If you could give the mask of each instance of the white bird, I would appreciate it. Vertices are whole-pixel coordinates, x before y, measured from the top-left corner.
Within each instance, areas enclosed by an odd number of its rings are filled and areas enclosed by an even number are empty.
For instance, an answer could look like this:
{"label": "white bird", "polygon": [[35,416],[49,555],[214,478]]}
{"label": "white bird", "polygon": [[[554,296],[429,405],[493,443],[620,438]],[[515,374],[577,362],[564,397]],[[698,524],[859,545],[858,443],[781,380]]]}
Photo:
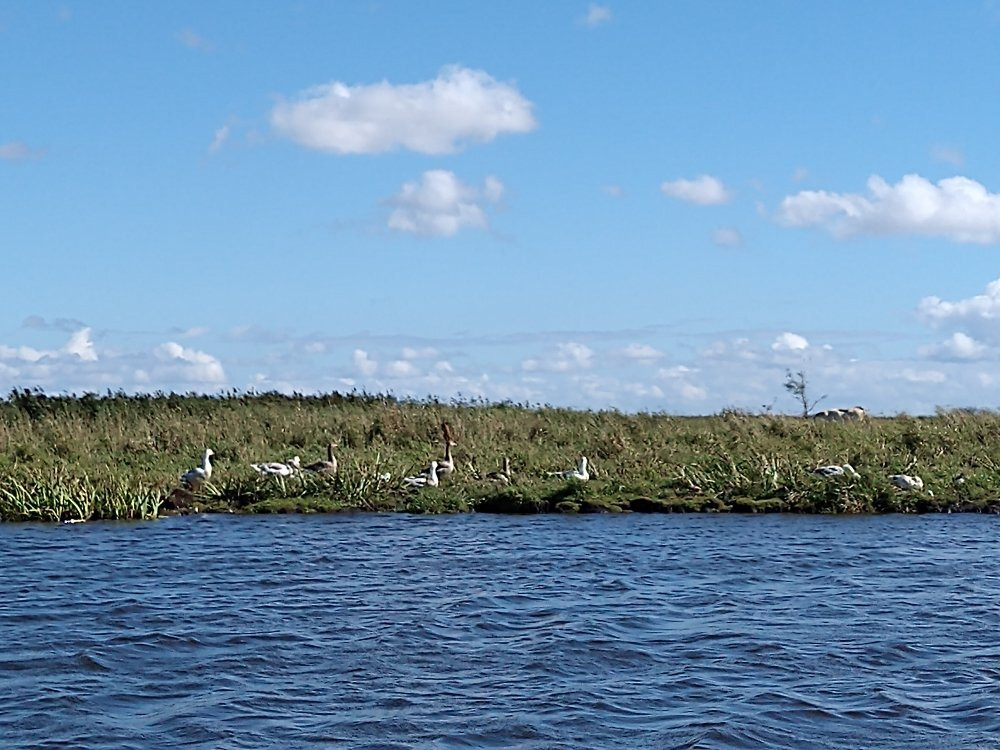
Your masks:
{"label": "white bird", "polygon": [[191,469],[180,476],[180,480],[184,487],[190,490],[197,490],[212,477],[212,466],[209,458],[214,455],[213,449],[208,448],[203,453],[201,465]]}
{"label": "white bird", "polygon": [[257,473],[263,476],[278,476],[285,477],[293,475],[301,470],[300,460],[299,456],[295,456],[286,462],[255,463],[250,465]]}
{"label": "white bird", "polygon": [[815,475],[827,477],[847,475],[856,478],[860,476],[850,464],[846,463],[842,465],[828,465],[818,467],[811,472]]}
{"label": "white bird", "polygon": [[332,475],[338,473],[338,462],[334,454],[334,443],[329,443],[327,449],[327,459],[314,462],[309,464],[304,467],[306,470],[317,473]]}
{"label": "white bird", "polygon": [[432,460],[427,470],[421,474],[404,477],[403,481],[404,485],[414,487],[439,486],[438,469],[438,462]]}
{"label": "white bird", "polygon": [[588,462],[586,456],[580,456],[577,467],[569,470],[553,472],[547,472],[547,476],[552,477],[557,477],[567,479],[575,479],[581,481],[585,481],[589,480],[590,476],[587,469]]}
{"label": "white bird", "polygon": [[905,490],[924,490],[924,485],[923,480],[917,475],[895,474],[889,476],[890,482],[896,487]]}

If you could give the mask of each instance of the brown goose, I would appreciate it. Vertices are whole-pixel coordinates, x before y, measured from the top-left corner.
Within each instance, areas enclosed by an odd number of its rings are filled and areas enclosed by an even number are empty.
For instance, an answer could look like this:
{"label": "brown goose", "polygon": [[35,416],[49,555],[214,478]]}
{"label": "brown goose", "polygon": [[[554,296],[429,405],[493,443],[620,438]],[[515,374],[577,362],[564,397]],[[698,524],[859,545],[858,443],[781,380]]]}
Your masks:
{"label": "brown goose", "polygon": [[327,459],[314,462],[309,464],[304,467],[307,471],[324,474],[333,475],[338,472],[338,461],[334,454],[335,443],[329,443],[327,447]]}

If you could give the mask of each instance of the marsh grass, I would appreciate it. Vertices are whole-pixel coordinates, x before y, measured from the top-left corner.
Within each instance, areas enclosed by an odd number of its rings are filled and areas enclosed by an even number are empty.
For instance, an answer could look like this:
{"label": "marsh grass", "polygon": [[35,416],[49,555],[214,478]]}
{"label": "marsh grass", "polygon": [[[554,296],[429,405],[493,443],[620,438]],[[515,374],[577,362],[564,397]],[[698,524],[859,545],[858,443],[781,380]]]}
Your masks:
{"label": "marsh grass", "polygon": [[[475,511],[513,513],[564,512],[757,512],[858,513],[998,510],[1000,503],[1000,414],[981,411],[943,411],[930,418],[899,417],[858,422],[817,422],[796,417],[728,411],[705,417],[578,411],[507,404],[410,402],[365,395],[286,396],[277,394],[207,396],[166,394],[51,397],[36,391],[14,391],[0,406],[0,520],[141,519],[167,512],[221,511],[266,512],[398,511],[428,513]],[[334,478],[309,474],[282,479],[256,476],[249,463],[301,457],[304,464],[324,456],[327,443],[336,442],[341,471]],[[456,471],[442,480],[441,488],[404,489],[399,478],[420,471],[442,452],[441,421],[449,421],[456,435]],[[195,494],[179,490],[178,475],[197,464],[205,447],[215,450],[213,480]],[[585,483],[546,478],[544,472],[571,468],[582,453],[590,459],[593,479]],[[888,483],[890,473],[918,473],[932,493],[901,492]],[[815,465],[847,462],[859,470],[859,478],[821,478],[810,474]],[[502,486],[480,478],[499,468],[504,455],[512,460],[513,482]],[[959,472],[967,479],[959,486],[951,481]]]}

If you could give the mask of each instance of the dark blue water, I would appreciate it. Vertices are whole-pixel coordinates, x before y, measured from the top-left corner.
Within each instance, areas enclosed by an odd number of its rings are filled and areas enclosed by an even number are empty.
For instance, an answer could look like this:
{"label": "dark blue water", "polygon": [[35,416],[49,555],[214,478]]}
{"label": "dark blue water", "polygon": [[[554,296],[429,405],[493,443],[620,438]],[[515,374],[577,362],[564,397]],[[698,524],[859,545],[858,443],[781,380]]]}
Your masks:
{"label": "dark blue water", "polygon": [[0,525],[0,743],[5,748],[678,748],[1000,748],[1000,517],[971,515],[891,516],[858,518],[718,515],[539,517],[359,515],[270,517],[196,516],[140,524]]}

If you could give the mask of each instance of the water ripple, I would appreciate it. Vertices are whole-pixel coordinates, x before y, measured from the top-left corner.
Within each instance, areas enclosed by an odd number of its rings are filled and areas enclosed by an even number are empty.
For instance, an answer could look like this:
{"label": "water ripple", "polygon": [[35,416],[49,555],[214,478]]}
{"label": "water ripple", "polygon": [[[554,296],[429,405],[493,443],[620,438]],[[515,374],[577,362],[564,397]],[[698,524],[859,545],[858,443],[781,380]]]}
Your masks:
{"label": "water ripple", "polygon": [[302,748],[337,745],[354,748],[804,748],[1000,748],[1000,648],[992,639],[1000,622],[1000,521],[993,516],[887,516],[856,518],[769,516],[416,517],[360,514],[323,517],[192,516],[145,524],[21,525],[0,526],[0,637],[0,733],[7,747],[40,748]]}

